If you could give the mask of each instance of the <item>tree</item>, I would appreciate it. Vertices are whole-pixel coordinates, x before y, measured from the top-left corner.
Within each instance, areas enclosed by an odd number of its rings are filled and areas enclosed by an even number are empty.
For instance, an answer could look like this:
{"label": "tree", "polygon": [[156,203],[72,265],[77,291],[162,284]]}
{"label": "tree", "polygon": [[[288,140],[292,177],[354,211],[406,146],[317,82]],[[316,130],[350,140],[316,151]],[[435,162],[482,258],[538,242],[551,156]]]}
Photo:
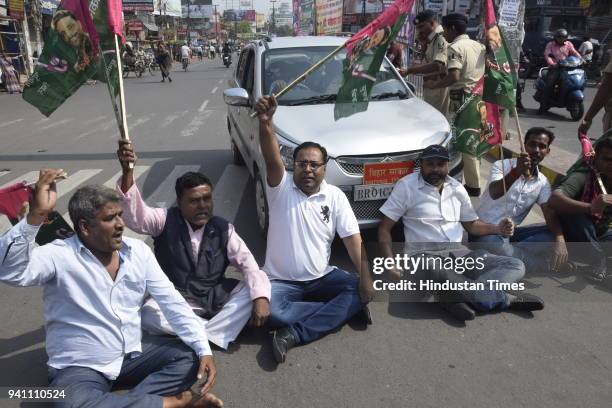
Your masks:
{"label": "tree", "polygon": [[237,32],[241,34],[251,34],[252,32],[252,30],[250,22],[246,21],[239,21],[237,25]]}
{"label": "tree", "polygon": [[294,34],[293,29],[291,26],[285,25],[281,25],[283,26],[277,26],[275,32],[276,30],[276,35],[280,37],[284,37],[293,36]]}

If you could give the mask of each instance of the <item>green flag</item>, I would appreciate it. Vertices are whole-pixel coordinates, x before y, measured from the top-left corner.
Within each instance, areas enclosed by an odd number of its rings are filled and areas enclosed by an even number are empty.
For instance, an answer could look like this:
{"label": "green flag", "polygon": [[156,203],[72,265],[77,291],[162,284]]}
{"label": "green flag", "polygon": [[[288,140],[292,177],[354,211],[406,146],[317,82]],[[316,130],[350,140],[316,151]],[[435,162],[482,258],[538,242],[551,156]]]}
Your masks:
{"label": "green flag", "polygon": [[483,88],[484,78],[481,79],[467,97],[461,106],[457,111],[451,123],[451,128],[454,136],[452,141],[456,150],[478,157],[486,153],[492,146],[499,143],[502,136],[500,131],[501,127],[501,122],[498,107],[497,105],[486,102],[483,97]]}
{"label": "green flag", "polygon": [[502,32],[499,28],[496,21],[493,5],[491,0],[485,0],[484,4],[485,16],[485,42],[487,46],[487,55],[483,96],[483,99],[488,102],[511,110],[515,108],[516,102],[517,75],[513,61]]}
{"label": "green flag", "polygon": [[342,84],[338,92],[334,109],[334,120],[367,110],[371,92],[384,57],[390,44],[395,38],[400,29],[404,24],[407,14],[412,7],[414,0],[398,0],[374,20],[351,38],[346,44],[347,54],[344,64]]}
{"label": "green flag", "polygon": [[64,0],[52,18],[51,26],[45,39],[45,45],[36,65],[35,70],[26,83],[23,92],[23,98],[39,109],[42,114],[49,116],[69,97],[74,94],[79,87],[95,74],[97,67],[96,60],[98,53],[98,35],[93,25],[88,0]]}

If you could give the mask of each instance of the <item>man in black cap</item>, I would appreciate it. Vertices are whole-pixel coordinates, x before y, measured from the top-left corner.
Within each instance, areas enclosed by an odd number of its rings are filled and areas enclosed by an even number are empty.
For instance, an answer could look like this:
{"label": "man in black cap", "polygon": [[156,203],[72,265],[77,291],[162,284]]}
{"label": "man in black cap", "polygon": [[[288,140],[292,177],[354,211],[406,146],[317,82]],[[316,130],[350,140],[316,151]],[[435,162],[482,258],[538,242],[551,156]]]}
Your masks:
{"label": "man in black cap", "polygon": [[[497,226],[480,221],[462,184],[449,176],[449,155],[447,149],[439,145],[431,145],[424,150],[420,158],[420,171],[407,175],[397,182],[390,196],[380,210],[384,215],[377,234],[386,258],[393,258],[390,246],[392,241],[391,231],[396,222],[402,218],[405,240],[404,253],[413,258],[427,258],[425,269],[421,266],[416,272],[421,276],[425,271],[426,281],[469,285],[465,289],[440,292],[440,299],[444,308],[456,318],[463,321],[475,319],[475,310],[483,312],[508,309],[534,311],[545,307],[540,299],[521,291],[511,294],[488,284],[489,280],[510,284],[517,282],[524,276],[525,270],[522,261],[513,258],[489,254],[482,250],[470,251],[461,246],[464,228],[472,235],[497,234],[510,237],[515,227],[510,220],[502,220]],[[430,266],[430,258],[439,262],[443,261],[444,267]],[[476,283],[485,285],[480,290],[469,289]],[[456,266],[447,268],[449,262]]]}
{"label": "man in black cap", "polygon": [[[431,89],[449,88],[450,101],[448,118],[450,122],[478,82],[484,76],[485,68],[485,59],[486,49],[484,45],[469,38],[466,32],[468,20],[466,16],[458,13],[453,13],[443,17],[442,22],[445,38],[449,43],[447,65],[447,75],[438,81],[425,83],[424,86]],[[480,189],[479,185],[480,175],[479,160],[474,156],[463,153],[465,186],[470,196],[480,197]]]}
{"label": "man in black cap", "polygon": [[[414,64],[407,68],[399,71],[403,76],[410,75],[422,75],[425,81],[436,81],[443,77],[446,73],[447,51],[448,44],[444,37],[442,26],[438,23],[436,14],[430,10],[425,10],[417,15],[414,20],[415,27],[419,37],[426,42],[426,46],[422,63]],[[448,113],[448,88],[443,88],[433,89],[425,88],[423,91],[423,97],[424,101],[430,104],[446,116]]]}

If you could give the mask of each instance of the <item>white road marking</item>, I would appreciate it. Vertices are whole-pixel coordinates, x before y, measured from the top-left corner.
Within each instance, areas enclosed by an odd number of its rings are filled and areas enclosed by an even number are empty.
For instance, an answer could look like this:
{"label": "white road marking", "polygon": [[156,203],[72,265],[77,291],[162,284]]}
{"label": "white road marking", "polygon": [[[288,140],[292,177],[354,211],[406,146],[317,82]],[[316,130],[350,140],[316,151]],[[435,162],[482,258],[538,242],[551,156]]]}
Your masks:
{"label": "white road marking", "polygon": [[28,184],[32,184],[38,180],[39,172],[37,171],[31,171],[18,177],[0,186],[0,188],[6,187],[13,184],[19,183],[24,181]]}
{"label": "white road marking", "polygon": [[150,205],[156,207],[167,207],[176,201],[176,194],[174,188],[175,182],[178,177],[189,171],[199,171],[200,166],[196,165],[178,165],[180,166],[175,166],[171,173],[161,182],[157,188],[145,201]]}
{"label": "white road marking", "polygon": [[175,120],[188,114],[190,112],[187,110],[173,114],[168,115],[164,120],[161,126],[162,127],[166,127],[173,123]]}
{"label": "white road marking", "polygon": [[243,166],[230,165],[226,166],[222,175],[218,182],[215,184],[215,188],[213,192],[214,210],[215,215],[225,218],[230,222],[234,222],[240,205],[241,200],[249,178],[248,170]]}
{"label": "white road marking", "polygon": [[[135,128],[149,121],[152,115],[146,115],[146,116],[138,118],[133,122],[128,122],[128,131],[132,131]],[[111,135],[111,139],[118,139],[120,135],[119,132],[115,132],[115,133]],[[129,115],[126,116],[129,117]]]}
{"label": "white road marking", "polygon": [[215,94],[218,89],[218,87],[216,87],[212,89],[211,94]]}
{"label": "white road marking", "polygon": [[107,118],[105,117],[107,116],[99,116],[95,118],[84,122],[84,123],[89,125],[102,120]]}
{"label": "white road marking", "polygon": [[58,126],[63,125],[73,120],[71,119],[65,119],[58,121],[45,126],[40,127],[39,129],[41,130],[45,130]]}
{"label": "white road marking", "polygon": [[205,100],[202,104],[198,110],[198,112],[203,112],[206,108],[207,104],[208,106],[209,100]]}
{"label": "white road marking", "polygon": [[24,120],[25,119],[22,118],[18,119],[0,124],[0,128],[3,127],[9,126],[13,124],[18,123]]}
{"label": "white road marking", "polygon": [[80,170],[68,176],[66,180],[61,181],[57,183],[57,197],[58,199],[65,195],[102,171],[102,169],[83,169],[85,170]]}
{"label": "white road marking", "polygon": [[10,173],[10,171],[8,170],[4,170],[0,171],[0,177],[4,176],[5,175]]}
{"label": "white road marking", "polygon": [[107,123],[103,123],[93,128],[88,131],[83,133],[78,136],[77,136],[76,140],[78,140],[82,138],[98,132],[107,131],[114,127],[117,127],[116,120],[111,120],[113,121],[108,121]]}
{"label": "white road marking", "polygon": [[196,134],[196,133],[205,122],[205,121],[212,112],[212,111],[208,110],[210,111],[198,112],[196,115],[185,129],[182,130],[181,135],[183,137],[190,137]]}

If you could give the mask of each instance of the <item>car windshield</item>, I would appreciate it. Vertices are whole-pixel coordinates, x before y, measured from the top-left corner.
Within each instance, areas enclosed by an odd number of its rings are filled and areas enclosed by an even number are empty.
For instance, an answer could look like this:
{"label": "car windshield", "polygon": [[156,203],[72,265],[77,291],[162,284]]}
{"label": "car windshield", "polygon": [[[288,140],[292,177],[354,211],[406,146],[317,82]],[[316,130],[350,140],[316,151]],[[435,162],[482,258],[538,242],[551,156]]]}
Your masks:
{"label": "car windshield", "polygon": [[[262,93],[266,94],[277,93],[307,70],[311,66],[321,60],[333,51],[335,47],[305,47],[300,48],[273,49],[265,52],[262,63],[263,64]],[[297,105],[323,103],[334,103],[336,95],[342,83],[343,66],[346,56],[346,49],[342,51],[319,67],[304,80],[278,99],[280,105]],[[372,101],[410,98],[412,95],[408,89],[393,70],[385,59],[377,75],[371,96]]]}

